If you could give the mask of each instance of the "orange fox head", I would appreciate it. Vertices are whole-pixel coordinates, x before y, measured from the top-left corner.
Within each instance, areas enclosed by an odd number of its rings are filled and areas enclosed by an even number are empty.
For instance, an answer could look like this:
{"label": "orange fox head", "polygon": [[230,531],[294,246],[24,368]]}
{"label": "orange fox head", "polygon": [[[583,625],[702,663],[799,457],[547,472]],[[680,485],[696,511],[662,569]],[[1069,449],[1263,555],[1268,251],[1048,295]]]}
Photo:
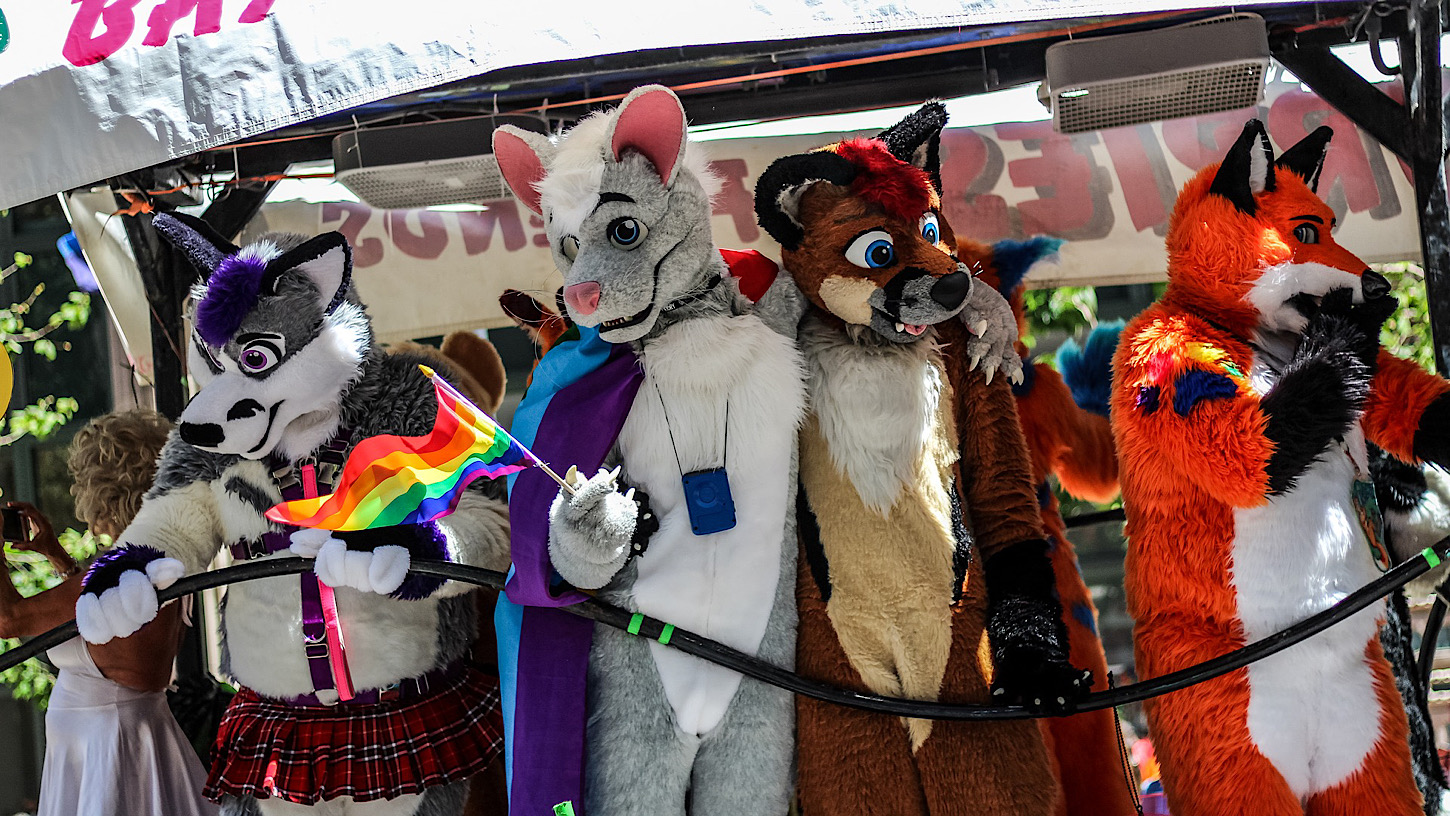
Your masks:
{"label": "orange fox head", "polygon": [[847,140],[815,151],[780,158],[765,171],[756,186],[756,211],[762,226],[782,245],[782,260],[805,296],[821,310],[848,325],[869,328],[889,342],[910,343],[921,339],[930,327],[957,315],[963,308],[973,282],[969,266],[957,259],[955,238],[940,212],[939,137],[947,119],[944,106],[931,102],[875,138]]}
{"label": "orange fox head", "polygon": [[1322,126],[1276,159],[1263,124],[1252,119],[1219,165],[1206,168],[1186,184],[1178,197],[1167,235],[1169,285],[1163,301],[1197,311],[1242,336],[1301,332],[1323,296],[1333,289],[1350,288],[1357,303],[1389,292],[1389,282],[1333,239],[1335,219],[1331,208],[1314,193],[1332,130]]}

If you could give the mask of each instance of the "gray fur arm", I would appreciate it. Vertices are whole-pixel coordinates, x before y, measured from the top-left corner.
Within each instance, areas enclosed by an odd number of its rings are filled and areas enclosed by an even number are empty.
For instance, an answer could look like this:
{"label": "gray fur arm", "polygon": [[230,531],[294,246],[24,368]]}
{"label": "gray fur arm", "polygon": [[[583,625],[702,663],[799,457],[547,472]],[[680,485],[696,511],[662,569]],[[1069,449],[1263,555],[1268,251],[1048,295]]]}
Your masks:
{"label": "gray fur arm", "polygon": [[[436,522],[446,539],[447,558],[451,561],[501,572],[507,571],[510,563],[508,509],[506,504],[473,490],[465,491],[455,511]],[[433,597],[447,597],[465,593],[473,589],[472,585],[449,580]]]}
{"label": "gray fur arm", "polygon": [[1015,385],[1023,381],[1023,362],[1016,350],[1015,344],[1018,337],[1017,321],[1008,302],[992,287],[975,279],[960,317],[972,336],[965,349],[972,368],[980,368],[988,382],[1000,371]]}
{"label": "gray fur arm", "polygon": [[117,547],[133,545],[150,547],[182,562],[188,575],[205,570],[221,547],[220,520],[211,484],[198,482],[159,494],[154,493],[146,498],[131,524],[123,531],[116,542]]}
{"label": "gray fur arm", "polygon": [[773,331],[793,340],[797,337],[799,324],[808,304],[791,276],[785,270],[781,270],[767,291],[753,307],[753,312]]}

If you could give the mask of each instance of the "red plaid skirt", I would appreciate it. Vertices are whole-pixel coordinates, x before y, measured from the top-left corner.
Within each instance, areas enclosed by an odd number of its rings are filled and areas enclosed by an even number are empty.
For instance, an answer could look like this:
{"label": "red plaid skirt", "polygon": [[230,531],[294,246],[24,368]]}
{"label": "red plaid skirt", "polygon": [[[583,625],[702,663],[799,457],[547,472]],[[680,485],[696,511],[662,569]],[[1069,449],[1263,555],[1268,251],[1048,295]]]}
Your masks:
{"label": "red plaid skirt", "polygon": [[324,707],[292,706],[243,688],[227,707],[217,738],[205,795],[216,802],[225,794],[279,799],[307,805],[347,795],[360,802],[419,793],[425,788],[464,780],[485,768],[503,748],[503,729],[497,680],[469,665],[457,678],[421,700]]}

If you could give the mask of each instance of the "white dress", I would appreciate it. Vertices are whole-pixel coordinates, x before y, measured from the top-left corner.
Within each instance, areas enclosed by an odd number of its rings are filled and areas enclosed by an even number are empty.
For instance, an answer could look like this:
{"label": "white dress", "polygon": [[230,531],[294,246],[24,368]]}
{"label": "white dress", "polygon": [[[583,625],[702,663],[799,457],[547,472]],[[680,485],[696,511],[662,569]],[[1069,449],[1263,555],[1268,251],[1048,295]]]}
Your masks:
{"label": "white dress", "polygon": [[49,658],[59,670],[46,715],[46,746],[38,816],[215,816],[218,808],[200,795],[207,773],[171,714],[164,692],[137,692],[103,677],[80,638],[75,638],[48,651]]}

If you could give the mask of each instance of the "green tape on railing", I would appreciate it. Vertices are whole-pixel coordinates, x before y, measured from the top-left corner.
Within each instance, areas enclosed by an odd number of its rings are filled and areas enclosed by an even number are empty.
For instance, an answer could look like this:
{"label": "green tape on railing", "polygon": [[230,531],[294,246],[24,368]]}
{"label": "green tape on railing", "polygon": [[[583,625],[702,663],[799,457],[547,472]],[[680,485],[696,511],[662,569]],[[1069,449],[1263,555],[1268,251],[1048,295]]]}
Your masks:
{"label": "green tape on railing", "polygon": [[631,618],[626,630],[633,635],[638,635],[640,631],[644,618],[644,616],[640,613],[634,613]]}
{"label": "green tape on railing", "polygon": [[1427,548],[1421,553],[1432,569],[1440,565],[1441,561],[1440,557],[1436,554],[1432,548]]}
{"label": "green tape on railing", "polygon": [[668,645],[675,629],[674,624],[665,624],[657,641],[663,645]]}
{"label": "green tape on railing", "polygon": [[553,810],[554,816],[575,816],[575,811],[571,801],[566,801],[554,806]]}

